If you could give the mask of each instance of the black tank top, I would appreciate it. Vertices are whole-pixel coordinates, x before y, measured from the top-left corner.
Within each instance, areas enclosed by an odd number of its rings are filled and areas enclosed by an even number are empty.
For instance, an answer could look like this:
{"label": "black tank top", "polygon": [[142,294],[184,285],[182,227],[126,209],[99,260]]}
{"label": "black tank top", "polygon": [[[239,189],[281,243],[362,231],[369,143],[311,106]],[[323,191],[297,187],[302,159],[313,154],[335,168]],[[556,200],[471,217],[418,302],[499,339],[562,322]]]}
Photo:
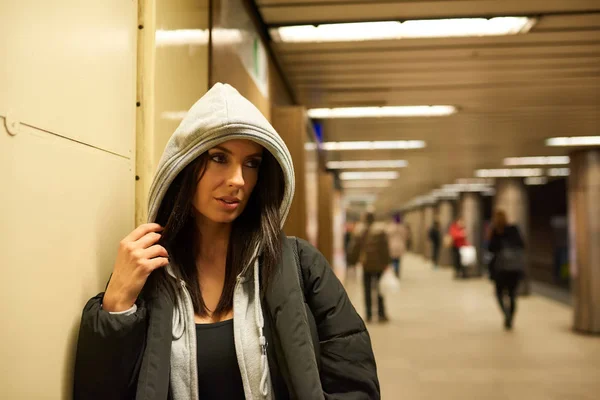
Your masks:
{"label": "black tank top", "polygon": [[196,324],[199,399],[213,399],[244,400],[245,398],[242,380],[236,356],[233,327],[233,319],[211,324]]}

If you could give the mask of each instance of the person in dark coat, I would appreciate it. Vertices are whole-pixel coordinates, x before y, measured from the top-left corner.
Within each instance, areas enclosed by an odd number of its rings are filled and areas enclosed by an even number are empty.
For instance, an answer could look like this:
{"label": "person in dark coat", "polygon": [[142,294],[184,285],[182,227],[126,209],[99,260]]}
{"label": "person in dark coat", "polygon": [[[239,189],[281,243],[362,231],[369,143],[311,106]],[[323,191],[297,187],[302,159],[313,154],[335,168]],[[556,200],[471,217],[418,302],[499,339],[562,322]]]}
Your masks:
{"label": "person in dark coat", "polygon": [[441,235],[439,222],[436,219],[429,231],[428,235],[432,245],[432,261],[434,268],[437,268],[439,263],[439,257],[441,242]]}
{"label": "person in dark coat", "polygon": [[294,190],[294,171],[289,152],[283,141],[258,110],[229,85],[217,84],[193,106],[167,145],[150,189],[148,223],[140,225],[121,241],[112,274],[105,292],[91,298],[83,310],[75,359],[73,398],[77,400],[97,400],[288,399],[380,399],[380,390],[370,338],[363,322],[324,257],[306,241],[284,236],[282,226],[289,211]]}
{"label": "person in dark coat", "polygon": [[367,213],[365,217],[365,226],[354,235],[350,248],[349,254],[351,254],[350,263],[353,264],[360,262],[363,267],[363,284],[367,322],[371,322],[372,318],[372,296],[374,291],[377,296],[378,312],[379,322],[388,322],[385,305],[385,300],[379,288],[379,282],[385,269],[389,267],[391,261],[389,247],[388,236],[383,225],[375,223],[375,217],[373,213]]}
{"label": "person in dark coat", "polygon": [[[495,281],[497,301],[505,318],[504,324],[506,329],[512,329],[513,321],[517,305],[517,291],[519,283],[524,275],[524,269],[522,252],[524,248],[524,242],[517,226],[513,225],[508,225],[505,211],[497,210],[494,216],[488,248],[493,257],[490,263],[490,270],[491,278]],[[521,257],[515,257],[512,261],[503,255],[504,250],[513,250],[514,255],[521,253]]]}

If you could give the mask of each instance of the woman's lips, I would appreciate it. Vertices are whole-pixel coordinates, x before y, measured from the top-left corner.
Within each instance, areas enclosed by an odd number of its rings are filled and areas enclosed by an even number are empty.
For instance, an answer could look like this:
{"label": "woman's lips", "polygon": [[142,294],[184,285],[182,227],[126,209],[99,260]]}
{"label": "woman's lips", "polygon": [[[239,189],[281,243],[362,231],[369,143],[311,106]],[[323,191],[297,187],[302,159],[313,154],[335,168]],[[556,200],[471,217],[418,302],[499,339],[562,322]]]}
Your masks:
{"label": "woman's lips", "polygon": [[223,208],[230,211],[236,210],[239,206],[241,201],[237,198],[233,197],[222,197],[216,199],[218,204]]}

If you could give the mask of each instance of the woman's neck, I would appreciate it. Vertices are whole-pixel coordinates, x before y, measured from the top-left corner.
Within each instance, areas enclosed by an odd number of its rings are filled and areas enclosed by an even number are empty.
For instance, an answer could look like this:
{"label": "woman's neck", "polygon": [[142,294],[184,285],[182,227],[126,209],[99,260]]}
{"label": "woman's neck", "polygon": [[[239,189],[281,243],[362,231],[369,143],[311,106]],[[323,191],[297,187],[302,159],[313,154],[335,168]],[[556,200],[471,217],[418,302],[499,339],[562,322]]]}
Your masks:
{"label": "woman's neck", "polygon": [[198,233],[196,247],[198,250],[196,260],[204,265],[222,265],[224,268],[227,253],[231,230],[231,224],[217,223],[202,216],[197,216],[196,221]]}

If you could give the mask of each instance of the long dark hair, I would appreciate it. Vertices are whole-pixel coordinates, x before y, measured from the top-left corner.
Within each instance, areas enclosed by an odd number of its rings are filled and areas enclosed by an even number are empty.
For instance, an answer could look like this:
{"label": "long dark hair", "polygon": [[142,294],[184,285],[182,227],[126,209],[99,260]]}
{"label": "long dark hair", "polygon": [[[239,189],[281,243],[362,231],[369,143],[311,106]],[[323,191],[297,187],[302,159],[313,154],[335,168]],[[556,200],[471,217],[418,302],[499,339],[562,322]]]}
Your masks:
{"label": "long dark hair", "polygon": [[[285,182],[281,168],[275,158],[265,149],[259,170],[257,183],[242,214],[233,223],[227,253],[225,279],[223,290],[218,305],[212,313],[216,316],[224,315],[233,308],[233,295],[237,276],[251,263],[257,246],[261,245],[261,296],[265,293],[277,264],[281,257],[281,248],[280,207],[283,200]],[[192,201],[198,184],[205,171],[209,153],[204,153],[182,170],[170,186],[162,202],[155,222],[164,227],[160,244],[165,247],[169,254],[171,265],[177,277],[184,280],[191,297],[195,313],[204,317],[208,316],[210,311],[204,302],[198,281],[198,273],[195,261],[195,256],[199,250],[195,247],[198,240]],[[165,271],[161,268],[153,278],[154,287],[163,287],[176,300],[170,280]]]}

